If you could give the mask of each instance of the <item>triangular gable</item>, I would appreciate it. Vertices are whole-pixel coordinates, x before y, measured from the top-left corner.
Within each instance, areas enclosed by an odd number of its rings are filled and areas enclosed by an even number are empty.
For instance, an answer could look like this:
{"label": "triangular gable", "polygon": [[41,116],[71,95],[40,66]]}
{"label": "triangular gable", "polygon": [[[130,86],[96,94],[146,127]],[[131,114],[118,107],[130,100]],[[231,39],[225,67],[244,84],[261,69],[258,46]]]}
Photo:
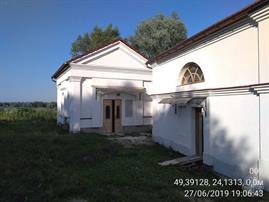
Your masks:
{"label": "triangular gable", "polygon": [[51,77],[54,81],[69,68],[71,63],[76,64],[81,64],[97,66],[110,67],[119,67],[137,69],[147,69],[147,64],[148,58],[140,53],[131,46],[128,43],[121,39],[118,39],[113,42],[96,49],[92,50],[89,52],[75,57],[70,59],[63,63],[55,73]]}
{"label": "triangular gable", "polygon": [[147,69],[146,65],[147,59],[142,56],[124,43],[120,41],[119,41],[115,43],[89,54],[82,57],[74,61],[73,62],[73,63],[83,65],[95,66],[110,67],[124,68],[137,69]]}

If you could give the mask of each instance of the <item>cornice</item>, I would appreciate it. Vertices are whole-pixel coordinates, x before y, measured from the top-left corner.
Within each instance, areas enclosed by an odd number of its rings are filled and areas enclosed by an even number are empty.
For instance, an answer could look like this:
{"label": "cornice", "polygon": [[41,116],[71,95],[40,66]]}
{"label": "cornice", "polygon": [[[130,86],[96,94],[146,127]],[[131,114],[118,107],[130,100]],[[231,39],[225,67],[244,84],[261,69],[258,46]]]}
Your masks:
{"label": "cornice", "polygon": [[186,91],[171,92],[169,93],[152,94],[151,96],[155,98],[160,98],[185,97],[190,97],[194,98],[199,97],[223,96],[236,95],[246,95],[251,94],[259,96],[260,94],[264,94],[269,93],[269,83],[265,83],[263,84],[255,84],[243,86],[226,87],[222,88],[216,88],[202,89]]}
{"label": "cornice", "polygon": [[80,82],[82,78],[83,77],[75,76],[71,76],[68,78],[70,82]]}
{"label": "cornice", "polygon": [[143,74],[150,75],[152,74],[152,70],[148,69],[145,65],[145,69],[140,69],[133,67],[128,68],[124,67],[120,67],[102,66],[95,66],[91,65],[79,64],[71,63],[71,69],[84,70],[90,70],[94,71],[109,72],[126,73],[132,74],[136,73],[137,74]]}
{"label": "cornice", "polygon": [[250,88],[250,91],[254,93],[256,95],[264,94],[268,94],[269,92],[269,84],[263,84],[265,85],[261,85],[255,86],[255,85]]}
{"label": "cornice", "polygon": [[264,20],[268,18],[269,18],[269,6],[266,6],[266,7],[248,16],[257,22]]}

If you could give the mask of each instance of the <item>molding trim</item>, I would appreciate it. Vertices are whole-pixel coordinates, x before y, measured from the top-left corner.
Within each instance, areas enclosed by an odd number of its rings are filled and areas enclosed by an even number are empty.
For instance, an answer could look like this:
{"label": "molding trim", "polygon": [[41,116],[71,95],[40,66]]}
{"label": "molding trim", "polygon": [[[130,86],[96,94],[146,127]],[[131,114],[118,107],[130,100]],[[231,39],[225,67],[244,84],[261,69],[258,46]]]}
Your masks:
{"label": "molding trim", "polygon": [[109,44],[108,44],[105,46],[98,49],[97,47],[96,51],[94,48],[94,50],[89,52],[90,53],[87,53],[81,57],[78,58],[72,61],[72,62],[76,63],[83,62],[81,61],[85,60],[90,57],[97,55],[102,52],[106,51],[112,48],[113,48],[120,43],[120,41],[116,41],[114,42],[113,42]]}
{"label": "molding trim", "polygon": [[192,44],[187,47],[176,53],[173,54],[177,55],[175,57],[171,56],[171,58],[167,59],[162,59],[165,61],[160,60],[157,64],[163,64],[168,63],[174,60],[182,57],[198,50],[199,50],[223,40],[227,38],[237,34],[248,29],[250,29],[257,26],[253,23],[253,21],[248,18],[249,19],[244,19],[226,28],[224,28],[216,33],[206,37],[202,40],[197,42],[193,42]]}
{"label": "molding trim", "polygon": [[134,74],[132,73],[141,74],[152,75],[152,71],[145,66],[145,70],[136,68],[134,66],[132,70],[132,67],[129,68],[123,67],[103,66],[94,66],[90,65],[80,64],[71,63],[71,69],[86,70],[98,71],[105,72],[110,72],[125,73]]}
{"label": "molding trim", "polygon": [[196,51],[218,42],[229,37],[239,33],[246,30],[254,27],[256,28],[257,26],[250,17],[248,18],[242,19],[239,21],[211,35],[209,35],[204,38],[203,39],[196,42],[194,41],[189,45],[175,52],[168,53],[170,54],[170,55],[163,57],[165,58],[160,59],[157,61],[150,63],[151,67],[154,68],[170,62],[177,59]]}
{"label": "molding trim", "polygon": [[[111,80],[121,80],[126,81],[124,80],[137,81],[142,81],[139,79],[135,79],[123,78],[119,78],[115,77],[117,78],[105,77],[88,77],[86,78],[90,78],[94,80],[97,79],[102,79],[106,80],[104,79]],[[152,80],[142,80],[145,82],[152,82]]]}
{"label": "molding trim", "polygon": [[218,96],[237,95],[242,95],[251,94],[259,96],[258,95],[260,94],[269,93],[269,83],[266,83],[262,84],[255,84],[243,86],[237,86],[229,87],[217,88],[203,89],[186,91],[182,91],[166,93],[156,94],[151,94],[152,97],[157,98],[157,97],[161,99],[164,98],[171,97],[169,98],[178,97],[193,97],[191,98],[199,97]]}
{"label": "molding trim", "polygon": [[269,6],[266,6],[266,7],[255,13],[248,16],[257,22],[259,22],[268,18],[269,18]]}
{"label": "molding trim", "polygon": [[198,42],[202,40],[211,35],[213,35],[219,31],[223,30],[228,27],[235,24],[240,21],[246,19],[250,19],[249,16],[250,13],[254,13],[259,12],[263,8],[268,6],[268,0],[257,0],[256,2],[233,14],[214,24],[184,41],[158,55],[147,62],[147,64],[151,64],[155,62],[157,62],[161,60],[165,60],[165,58],[172,57],[171,55],[179,51],[196,42]]}
{"label": "molding trim", "polygon": [[142,58],[139,54],[140,57],[138,59],[138,55],[131,54],[127,51],[131,51],[130,50],[123,47],[120,47],[119,49],[128,55],[132,58],[137,61],[142,65],[143,65],[147,66],[145,64],[147,60],[143,59]]}
{"label": "molding trim", "polygon": [[70,76],[69,79],[70,82],[80,82],[82,78],[83,77],[75,76]]}
{"label": "molding trim", "polygon": [[250,88],[250,91],[254,94],[258,96],[261,94],[265,94],[269,93],[269,84],[263,84],[265,85],[254,86]]}
{"label": "molding trim", "polygon": [[101,52],[99,56],[98,54],[100,53],[98,53],[94,54],[94,52],[91,56],[91,54],[86,57],[78,63],[76,64],[82,64],[87,65],[87,64],[99,59],[100,58],[101,58],[107,55],[111,54],[111,53],[116,51],[119,50],[119,47],[114,47],[113,49],[112,47],[110,51],[109,49],[102,53],[104,54],[101,54]]}

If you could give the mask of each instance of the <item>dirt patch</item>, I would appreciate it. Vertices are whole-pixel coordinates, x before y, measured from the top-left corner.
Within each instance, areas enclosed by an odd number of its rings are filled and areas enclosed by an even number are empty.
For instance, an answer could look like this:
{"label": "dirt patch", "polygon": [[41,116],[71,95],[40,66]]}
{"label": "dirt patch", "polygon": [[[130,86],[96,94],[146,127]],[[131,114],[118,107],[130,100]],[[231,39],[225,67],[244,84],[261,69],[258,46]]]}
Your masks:
{"label": "dirt patch", "polygon": [[70,200],[70,202],[87,202],[87,200],[83,199],[74,199]]}
{"label": "dirt patch", "polygon": [[95,153],[86,155],[81,157],[81,159],[82,161],[87,163],[92,164],[99,160],[100,159],[110,158],[117,155],[118,151],[118,148],[114,145],[110,144],[112,145],[109,145],[103,148],[99,151]]}
{"label": "dirt patch", "polygon": [[124,136],[126,137],[111,138],[109,139],[116,141],[121,144],[125,147],[131,147],[135,145],[151,145],[155,144],[151,137],[149,136]]}

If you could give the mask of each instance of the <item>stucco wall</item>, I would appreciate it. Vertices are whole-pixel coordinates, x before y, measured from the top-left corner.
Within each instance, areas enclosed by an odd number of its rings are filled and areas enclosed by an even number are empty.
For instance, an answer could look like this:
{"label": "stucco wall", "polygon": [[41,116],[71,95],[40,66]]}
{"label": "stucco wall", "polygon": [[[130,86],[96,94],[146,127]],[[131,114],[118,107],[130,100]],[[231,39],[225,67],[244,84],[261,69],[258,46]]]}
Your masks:
{"label": "stucco wall", "polygon": [[242,177],[249,172],[249,168],[253,168],[257,167],[259,155],[259,97],[251,95],[218,96],[208,98],[210,104],[208,109],[209,123],[209,136],[205,136],[204,142],[210,142],[205,149],[205,155],[214,158],[210,159],[205,158],[204,162],[214,166],[215,169],[220,172],[229,176],[238,177],[238,176]]}
{"label": "stucco wall", "polygon": [[[121,48],[117,51],[116,52],[117,48],[115,51],[111,52],[99,59],[91,62],[91,65],[104,66],[105,66],[110,63],[112,67],[124,67],[124,68],[128,67],[133,68],[133,67],[137,68],[138,67],[142,69],[146,68],[145,67],[145,64],[142,63],[129,57],[128,58],[128,53],[122,48]],[[125,60],[122,60],[122,58],[125,58]],[[113,63],[110,62],[113,61]],[[128,66],[125,65],[127,64]]]}
{"label": "stucco wall", "polygon": [[[231,33],[227,36],[220,36],[220,39],[216,39],[211,42],[209,41],[205,44],[201,44],[197,47],[195,46],[190,50],[178,55],[175,57],[158,65],[153,68],[153,94],[172,92],[176,91],[223,87],[244,85],[252,83],[258,83],[258,56],[257,33],[257,28],[252,26],[247,28],[243,27],[240,31],[238,30]],[[190,62],[194,62],[198,64],[204,73],[205,82],[191,85],[179,86],[180,81],[178,79],[184,65]]]}
{"label": "stucco wall", "polygon": [[261,145],[261,159],[260,166],[261,170],[260,170],[262,178],[264,179],[267,190],[269,190],[269,148],[268,144],[269,140],[269,93],[267,94],[260,95],[260,103],[261,109],[260,107],[261,127],[261,135],[260,139]]}
{"label": "stucco wall", "polygon": [[[210,89],[203,95],[207,98],[206,111],[203,115],[204,123],[204,148],[203,159],[204,163],[213,166],[215,170],[225,175],[232,177],[244,177],[249,176],[249,168],[259,168],[262,179],[266,180],[265,185],[266,189],[269,190],[269,155],[267,143],[269,132],[269,110],[268,106],[269,100],[267,87],[260,91],[249,88],[244,91],[239,92],[236,86],[261,85],[269,82],[269,45],[268,41],[269,29],[269,7],[261,10],[259,15],[253,14],[253,17],[232,26],[213,36],[206,38],[202,41],[187,48],[165,60],[158,61],[158,63],[153,64],[153,87],[152,91],[154,95],[153,108],[153,136],[155,140],[184,154],[190,155],[193,154],[194,121],[193,114],[186,108],[179,112],[179,114],[175,114],[173,105],[161,104],[158,102],[170,92],[175,96],[184,91],[191,91],[190,97],[194,90]],[[205,82],[182,86],[179,80],[180,74],[184,65],[190,62],[194,62],[199,65],[204,74]],[[214,94],[212,89],[218,88],[223,88],[218,90],[219,93]],[[222,89],[233,89],[229,92]],[[174,95],[173,92],[180,92]],[[179,117],[181,113],[184,117]]]}
{"label": "stucco wall", "polygon": [[153,118],[153,136],[156,141],[168,147],[172,147],[173,149],[182,153],[186,155],[190,155],[193,154],[192,146],[193,132],[193,113],[192,108],[187,107],[177,108],[175,112],[175,106],[168,104],[157,104],[155,100],[154,107],[155,112]]}
{"label": "stucco wall", "polygon": [[63,124],[66,120],[68,123],[69,119],[69,86],[69,82],[65,80],[57,87],[57,123],[59,124]]}

